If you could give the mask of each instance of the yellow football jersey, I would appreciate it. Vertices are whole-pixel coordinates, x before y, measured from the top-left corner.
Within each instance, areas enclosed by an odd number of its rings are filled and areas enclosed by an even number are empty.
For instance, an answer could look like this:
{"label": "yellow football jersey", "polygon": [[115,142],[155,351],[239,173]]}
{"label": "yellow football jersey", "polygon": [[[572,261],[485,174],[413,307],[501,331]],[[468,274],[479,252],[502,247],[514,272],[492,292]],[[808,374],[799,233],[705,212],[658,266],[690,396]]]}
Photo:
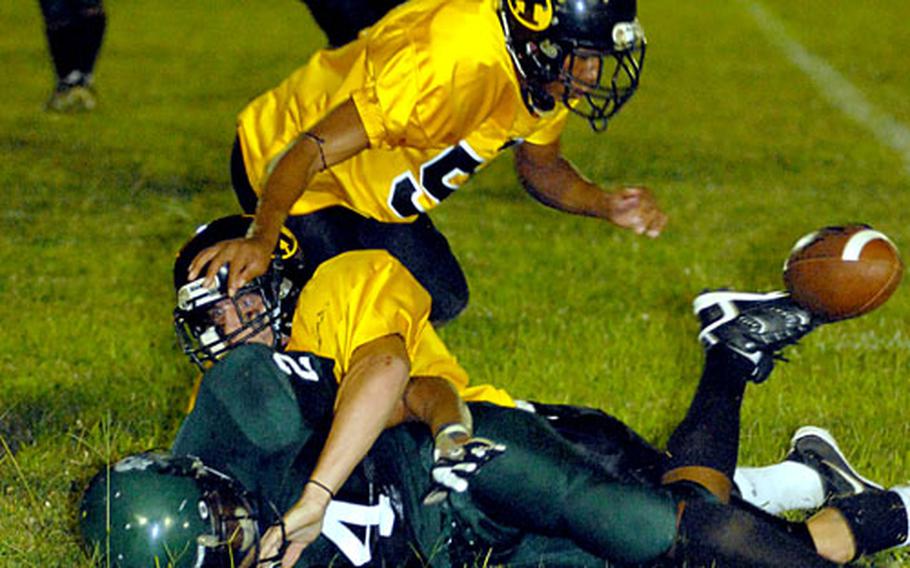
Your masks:
{"label": "yellow football jersey", "polygon": [[384,250],[365,250],[344,253],[323,263],[301,292],[293,320],[291,338],[286,348],[290,351],[305,351],[335,361],[334,374],[339,383],[348,370],[352,355],[356,349],[372,340],[396,333],[404,339],[411,364],[411,376],[434,376],[449,380],[467,401],[485,401],[507,406],[514,406],[514,400],[504,391],[488,385],[468,387],[468,375],[445,346],[428,320],[431,302],[430,296],[399,261]]}
{"label": "yellow football jersey", "polygon": [[396,8],[353,42],[339,49],[320,51],[276,88],[255,99],[238,117],[238,133],[251,186],[260,194],[273,167],[302,134],[332,109],[350,99],[354,101],[369,138],[370,147],[352,158],[316,175],[290,214],[304,214],[337,204],[382,222],[409,222],[450,195],[468,178],[512,144],[522,140],[545,145],[557,140],[566,122],[567,110],[563,107],[545,116],[532,115],[526,108],[492,0],[410,0]]}

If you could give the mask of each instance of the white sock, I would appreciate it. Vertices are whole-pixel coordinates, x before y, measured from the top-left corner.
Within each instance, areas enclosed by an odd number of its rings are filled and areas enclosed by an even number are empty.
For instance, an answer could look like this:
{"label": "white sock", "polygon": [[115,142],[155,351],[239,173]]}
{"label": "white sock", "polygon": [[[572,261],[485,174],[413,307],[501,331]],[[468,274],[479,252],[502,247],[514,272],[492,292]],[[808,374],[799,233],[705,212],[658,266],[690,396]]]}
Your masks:
{"label": "white sock", "polygon": [[772,514],[777,514],[790,510],[812,509],[822,507],[824,500],[824,491],[820,476],[811,468],[798,462],[784,461],[773,465],[762,467],[740,467],[735,470],[734,480],[744,500]]}
{"label": "white sock", "polygon": [[898,547],[904,547],[910,544],[910,486],[906,485],[902,486],[895,486],[889,490],[899,495],[904,505],[905,512],[908,518],[906,523],[908,524],[906,532],[907,538],[904,542],[898,545]]}

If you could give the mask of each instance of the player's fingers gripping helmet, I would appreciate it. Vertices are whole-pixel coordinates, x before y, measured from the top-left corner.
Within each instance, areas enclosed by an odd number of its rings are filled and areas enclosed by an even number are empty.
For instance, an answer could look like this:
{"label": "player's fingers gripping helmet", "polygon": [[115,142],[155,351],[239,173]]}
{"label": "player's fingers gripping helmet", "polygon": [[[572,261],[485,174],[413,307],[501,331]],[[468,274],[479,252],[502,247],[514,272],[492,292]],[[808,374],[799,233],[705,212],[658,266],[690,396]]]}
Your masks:
{"label": "player's fingers gripping helmet", "polygon": [[80,502],[79,524],[86,550],[105,566],[124,567],[205,567],[238,566],[246,554],[257,554],[261,527],[268,526],[268,518],[260,521],[255,500],[234,480],[204,465],[194,457],[148,452],[125,458],[98,473],[90,482]]}
{"label": "player's fingers gripping helmet", "polygon": [[[554,109],[556,99],[546,86],[555,82],[563,84],[561,100],[570,110],[586,118],[596,132],[605,130],[609,119],[628,101],[637,88],[644,60],[646,41],[637,17],[636,0],[500,0],[499,11],[508,49],[521,76],[526,104],[533,110],[545,112]],[[580,69],[584,69],[584,75],[580,77]]]}
{"label": "player's fingers gripping helmet", "polygon": [[[269,337],[269,342],[274,349],[280,345],[290,320],[282,314],[293,314],[293,304],[299,291],[303,262],[297,241],[289,230],[283,227],[269,267],[263,275],[252,280],[231,297],[227,293],[228,270],[224,267],[217,274],[215,287],[211,289],[204,286],[202,277],[192,281],[187,278],[189,265],[201,251],[219,242],[245,237],[253,218],[247,215],[234,215],[218,219],[197,229],[196,233],[179,251],[175,262],[173,275],[177,303],[174,313],[174,323],[181,347],[193,363],[203,370],[211,366],[233,348],[253,338]],[[216,313],[232,306],[237,315],[253,313],[252,317],[242,317],[237,329],[226,331],[216,320]]]}

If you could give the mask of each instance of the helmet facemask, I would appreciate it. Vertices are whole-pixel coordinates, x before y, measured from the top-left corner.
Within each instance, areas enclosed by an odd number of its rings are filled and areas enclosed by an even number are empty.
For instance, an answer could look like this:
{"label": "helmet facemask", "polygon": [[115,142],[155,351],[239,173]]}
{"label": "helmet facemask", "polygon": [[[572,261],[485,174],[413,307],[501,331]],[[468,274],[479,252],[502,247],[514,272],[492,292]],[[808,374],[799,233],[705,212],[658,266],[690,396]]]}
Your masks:
{"label": "helmet facemask", "polygon": [[[181,347],[195,365],[204,371],[227,354],[234,347],[249,342],[263,343],[273,348],[279,348],[284,338],[281,313],[281,299],[287,293],[289,281],[280,279],[278,261],[273,261],[273,265],[266,274],[255,279],[237,291],[233,297],[227,294],[227,268],[223,267],[216,276],[216,285],[213,289],[205,288],[203,277],[187,283],[177,291],[177,306],[174,312],[175,327]],[[224,319],[232,320],[236,329],[226,330]],[[227,313],[229,317],[218,317]]]}
{"label": "helmet facemask", "polygon": [[204,371],[213,365],[235,347],[245,343],[262,343],[275,349],[281,347],[289,336],[296,299],[309,276],[300,248],[292,232],[283,227],[268,267],[264,274],[250,281],[232,296],[228,294],[229,265],[222,265],[214,277],[214,285],[211,289],[203,285],[204,276],[191,281],[187,279],[194,259],[202,252],[216,244],[245,237],[251,227],[253,216],[233,215],[215,220],[198,228],[194,236],[181,247],[174,264],[173,281],[178,303],[174,311],[174,322],[180,346],[194,364]]}
{"label": "helmet facemask", "polygon": [[[260,551],[260,542],[263,535],[261,528],[268,525],[268,520],[262,518],[253,499],[244,488],[232,479],[203,465],[206,474],[204,478],[196,478],[204,492],[203,502],[211,519],[214,530],[212,535],[202,535],[197,538],[197,544],[206,549],[204,567],[239,566],[244,558],[249,555],[257,559]],[[284,525],[277,510],[270,502],[272,515],[279,523],[284,541]],[[270,566],[276,561],[280,561],[280,556],[259,560],[253,564]]]}
{"label": "helmet facemask", "polygon": [[[584,48],[573,49],[566,58],[559,80],[562,85],[562,101],[569,110],[588,120],[594,130],[599,133],[607,128],[608,121],[631,97],[637,88],[645,54],[645,44],[641,43],[632,49],[604,54],[597,51]],[[597,61],[596,71],[591,75],[593,80],[586,82],[587,75],[580,77],[573,72],[582,62]],[[587,66],[588,62],[580,65]]]}

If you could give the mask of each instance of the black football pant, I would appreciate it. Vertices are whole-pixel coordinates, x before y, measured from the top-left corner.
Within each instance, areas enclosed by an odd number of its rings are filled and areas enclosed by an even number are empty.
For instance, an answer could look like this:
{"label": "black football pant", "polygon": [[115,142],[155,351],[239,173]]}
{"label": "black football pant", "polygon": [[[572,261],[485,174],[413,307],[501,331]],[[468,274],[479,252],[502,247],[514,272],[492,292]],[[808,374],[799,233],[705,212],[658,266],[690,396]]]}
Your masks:
{"label": "black football pant", "polygon": [[[387,250],[401,262],[428,292],[432,299],[430,321],[437,326],[452,320],[467,307],[469,293],[466,278],[445,237],[435,227],[428,215],[422,214],[412,223],[383,223],[362,216],[344,207],[336,206],[303,215],[290,215],[284,225],[295,234],[303,253],[306,269],[302,279],[307,280],[321,263],[342,253],[354,250],[373,249]],[[248,181],[239,140],[235,140],[231,160],[232,183],[240,205],[246,213],[254,213],[259,199]]]}
{"label": "black football pant", "polygon": [[106,25],[106,17],[101,0],[40,0],[40,5],[45,24],[46,37],[58,80],[63,81],[75,70],[85,76],[90,76],[93,72],[96,59],[102,43]]}
{"label": "black football pant", "polygon": [[325,33],[330,47],[337,47],[347,43],[356,38],[359,31],[373,24],[392,8],[403,2],[403,0],[303,0],[308,7],[315,21]]}

